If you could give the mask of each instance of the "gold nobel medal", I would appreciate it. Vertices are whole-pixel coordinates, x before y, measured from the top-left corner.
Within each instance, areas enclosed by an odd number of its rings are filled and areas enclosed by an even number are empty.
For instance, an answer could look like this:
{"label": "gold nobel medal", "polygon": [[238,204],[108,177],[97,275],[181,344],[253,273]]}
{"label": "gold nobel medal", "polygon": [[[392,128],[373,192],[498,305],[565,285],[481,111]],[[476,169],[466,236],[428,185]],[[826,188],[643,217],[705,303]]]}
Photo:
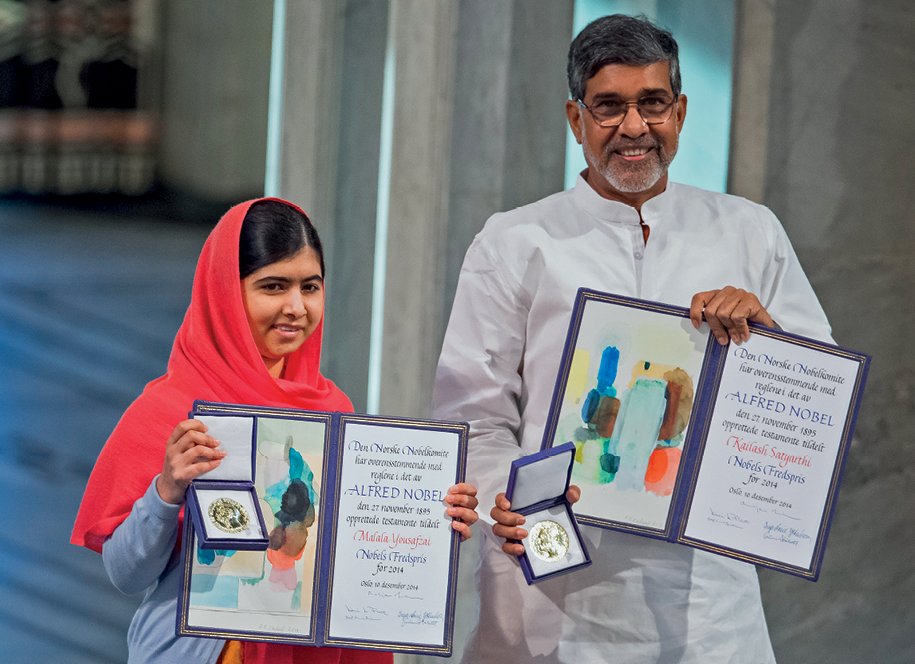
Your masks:
{"label": "gold nobel medal", "polygon": [[243,506],[235,500],[223,497],[215,500],[211,503],[208,512],[211,522],[218,528],[227,533],[238,533],[247,529],[249,522],[249,515]]}
{"label": "gold nobel medal", "polygon": [[534,525],[529,534],[530,550],[539,558],[547,562],[556,562],[565,556],[569,549],[569,536],[566,530],[557,522],[548,520],[543,520]]}

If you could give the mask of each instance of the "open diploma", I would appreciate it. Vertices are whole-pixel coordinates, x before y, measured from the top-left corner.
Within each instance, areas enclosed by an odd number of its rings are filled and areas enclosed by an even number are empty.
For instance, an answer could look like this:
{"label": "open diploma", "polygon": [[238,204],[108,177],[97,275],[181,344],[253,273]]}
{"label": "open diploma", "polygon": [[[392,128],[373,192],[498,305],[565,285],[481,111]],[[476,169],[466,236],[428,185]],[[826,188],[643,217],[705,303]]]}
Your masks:
{"label": "open diploma", "polygon": [[741,344],[718,345],[705,323],[698,331],[693,328],[686,309],[581,289],[576,300],[542,448],[573,442],[577,445],[572,481],[582,487],[581,501],[574,506],[579,522],[677,542],[814,580],[818,575],[870,358],[865,355],[751,323],[751,339]]}
{"label": "open diploma", "polygon": [[193,414],[213,428],[215,418],[252,418],[256,466],[255,489],[271,540],[268,551],[208,551],[198,548],[193,527],[186,517],[182,555],[183,575],[177,624],[180,635],[447,655],[451,653],[459,536],[453,529],[443,500],[450,486],[463,480],[467,428],[465,424],[196,402]]}

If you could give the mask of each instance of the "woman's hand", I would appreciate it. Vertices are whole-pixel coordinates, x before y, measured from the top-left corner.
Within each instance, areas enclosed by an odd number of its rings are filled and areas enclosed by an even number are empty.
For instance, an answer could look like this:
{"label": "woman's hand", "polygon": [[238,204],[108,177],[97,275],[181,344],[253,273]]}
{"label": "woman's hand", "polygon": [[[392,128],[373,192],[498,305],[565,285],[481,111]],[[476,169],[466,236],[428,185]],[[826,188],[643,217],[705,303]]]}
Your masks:
{"label": "woman's hand", "polygon": [[[504,493],[500,493],[496,498],[495,504],[490,513],[495,523],[492,528],[495,535],[506,540],[502,546],[503,551],[509,555],[518,556],[524,553],[524,547],[519,541],[528,536],[528,531],[521,527],[525,522],[525,516],[511,511],[511,506]],[[571,484],[566,494],[566,498],[570,504],[576,503],[580,497],[580,488]]]}
{"label": "woman's hand", "polygon": [[216,468],[226,453],[216,449],[220,443],[214,438],[206,433],[208,429],[202,421],[190,419],[182,422],[177,426],[166,443],[165,457],[162,472],[155,483],[159,496],[167,503],[178,505],[183,503],[186,489],[192,481],[202,474]]}
{"label": "woman's hand", "polygon": [[479,518],[475,510],[478,504],[476,496],[477,491],[475,487],[466,483],[451,486],[444,500],[448,503],[447,514],[457,520],[452,520],[452,528],[460,533],[463,542],[472,536],[470,528]]}

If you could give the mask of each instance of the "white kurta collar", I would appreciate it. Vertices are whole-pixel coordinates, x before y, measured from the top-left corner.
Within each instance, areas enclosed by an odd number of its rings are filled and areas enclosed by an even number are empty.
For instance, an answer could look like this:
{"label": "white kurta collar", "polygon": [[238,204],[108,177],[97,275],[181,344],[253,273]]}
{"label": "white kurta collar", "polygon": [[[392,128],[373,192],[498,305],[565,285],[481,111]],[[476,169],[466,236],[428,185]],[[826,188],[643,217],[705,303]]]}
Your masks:
{"label": "white kurta collar", "polygon": [[676,186],[669,182],[665,191],[642,204],[641,217],[636,209],[623,203],[607,199],[601,196],[589,185],[582,175],[585,171],[578,176],[574,190],[574,199],[577,205],[594,217],[602,220],[617,223],[638,225],[642,220],[650,226],[656,221],[662,218],[670,212],[676,198],[670,191]]}
{"label": "white kurta collar", "polygon": [[640,221],[639,213],[632,207],[623,203],[607,199],[599,195],[585,180],[580,173],[578,177],[574,191],[574,199],[577,205],[594,217],[601,220],[616,223],[639,225]]}

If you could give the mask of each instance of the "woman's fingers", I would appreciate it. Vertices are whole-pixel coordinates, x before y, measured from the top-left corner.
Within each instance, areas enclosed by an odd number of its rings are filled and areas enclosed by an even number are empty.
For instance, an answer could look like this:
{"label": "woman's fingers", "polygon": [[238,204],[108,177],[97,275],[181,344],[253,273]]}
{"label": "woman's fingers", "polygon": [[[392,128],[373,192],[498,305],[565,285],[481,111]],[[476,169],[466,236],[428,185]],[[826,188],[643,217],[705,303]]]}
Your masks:
{"label": "woman's fingers", "polygon": [[461,534],[461,542],[466,541],[471,538],[472,534],[470,527],[466,522],[458,521],[452,521],[452,528],[456,531]]}
{"label": "woman's fingers", "polygon": [[176,477],[189,482],[206,472],[217,467],[226,454],[223,450],[198,445],[187,450],[178,457],[174,467]]}
{"label": "woman's fingers", "polygon": [[478,505],[477,492],[475,487],[466,483],[461,483],[450,487],[444,501],[449,505],[446,511],[448,515],[457,520],[452,521],[452,528],[461,534],[462,542],[472,537],[470,527],[478,520],[479,516],[475,509]]}
{"label": "woman's fingers", "polygon": [[197,431],[188,431],[176,441],[172,446],[179,451],[184,452],[195,447],[208,448],[216,448],[220,445],[220,441],[205,433]]}
{"label": "woman's fingers", "polygon": [[463,483],[450,487],[449,491],[444,500],[450,505],[464,507],[474,511],[478,505],[478,499],[475,497],[477,492],[475,487],[469,484]]}
{"label": "woman's fingers", "polygon": [[479,516],[475,510],[471,509],[451,506],[451,507],[447,508],[447,514],[454,519],[459,519],[470,527],[478,520]]}
{"label": "woman's fingers", "polygon": [[162,472],[156,484],[160,497],[165,501],[172,504],[182,504],[188,484],[199,476],[216,468],[226,455],[224,450],[218,448],[220,442],[205,432],[209,429],[199,420],[189,419],[178,424],[167,441]]}
{"label": "woman's fingers", "polygon": [[179,423],[175,428],[166,443],[167,446],[175,443],[190,431],[196,431],[204,434],[208,429],[202,421],[194,419],[189,419]]}

